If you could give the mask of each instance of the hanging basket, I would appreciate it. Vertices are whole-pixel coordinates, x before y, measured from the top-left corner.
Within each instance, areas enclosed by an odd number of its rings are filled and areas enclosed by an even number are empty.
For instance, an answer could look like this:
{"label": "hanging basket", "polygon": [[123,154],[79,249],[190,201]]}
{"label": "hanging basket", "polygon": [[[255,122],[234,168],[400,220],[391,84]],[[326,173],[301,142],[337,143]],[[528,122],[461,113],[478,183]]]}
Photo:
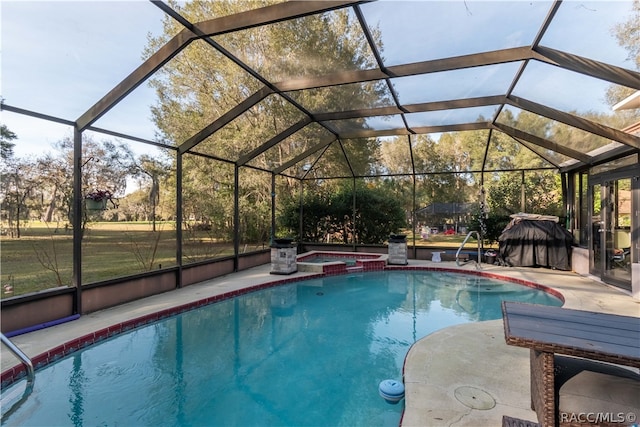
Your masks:
{"label": "hanging basket", "polygon": [[107,200],[103,199],[104,200],[98,200],[88,199],[89,198],[85,199],[85,208],[91,211],[95,211],[106,210]]}

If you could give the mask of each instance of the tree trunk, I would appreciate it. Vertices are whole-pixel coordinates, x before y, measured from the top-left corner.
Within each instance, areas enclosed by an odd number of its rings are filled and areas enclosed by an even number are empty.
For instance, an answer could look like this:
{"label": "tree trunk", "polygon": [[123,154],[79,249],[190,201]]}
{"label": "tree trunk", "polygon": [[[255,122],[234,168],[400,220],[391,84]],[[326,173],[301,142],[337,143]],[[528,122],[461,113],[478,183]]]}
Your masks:
{"label": "tree trunk", "polygon": [[16,238],[20,238],[20,219],[21,205],[20,196],[17,195],[16,198]]}
{"label": "tree trunk", "polygon": [[156,230],[156,207],[159,201],[159,192],[160,192],[158,176],[154,174],[155,175],[151,175],[152,183],[149,196],[150,202],[152,206],[152,219],[151,217],[152,225],[152,231],[155,232]]}
{"label": "tree trunk", "polygon": [[43,221],[48,223],[52,221],[53,213],[55,209],[55,204],[57,193],[58,187],[59,186],[55,185],[53,191],[50,202],[48,206],[44,216],[43,217]]}

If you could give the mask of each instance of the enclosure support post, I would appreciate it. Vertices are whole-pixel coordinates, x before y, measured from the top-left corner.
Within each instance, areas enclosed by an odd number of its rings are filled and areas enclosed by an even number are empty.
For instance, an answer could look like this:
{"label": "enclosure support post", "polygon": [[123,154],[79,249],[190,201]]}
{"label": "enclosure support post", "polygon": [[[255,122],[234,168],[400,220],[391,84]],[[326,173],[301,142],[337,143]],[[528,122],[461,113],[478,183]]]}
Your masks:
{"label": "enclosure support post", "polygon": [[82,132],[78,130],[78,126],[74,126],[74,149],[73,198],[73,219],[72,223],[73,229],[73,240],[72,283],[76,289],[74,300],[73,314],[82,314],[82,222],[82,146]]}
{"label": "enclosure support post", "polygon": [[561,182],[563,210],[562,214],[565,218],[565,228],[572,232],[573,229],[572,220],[574,216],[573,213],[573,204],[572,200],[567,196],[570,194],[575,194],[573,174],[569,175],[563,171],[560,175],[561,175]]}
{"label": "enclosure support post", "polygon": [[631,242],[634,242],[631,248],[632,278],[632,297],[638,301],[640,298],[640,281],[635,278],[635,277],[639,272],[637,263],[640,263],[640,181],[640,173],[635,172],[631,180],[631,200],[632,204],[631,211],[635,213],[631,217]]}
{"label": "enclosure support post", "polygon": [[177,282],[176,287],[181,288],[182,286],[182,260],[183,238],[182,228],[183,224],[183,197],[182,192],[183,180],[183,161],[182,154],[178,151],[176,155],[176,232],[176,261],[178,266],[177,279],[176,277]]}
{"label": "enclosure support post", "polygon": [[416,208],[417,210],[416,201],[416,187],[417,183],[415,169],[415,163],[413,153],[413,148],[411,139],[411,135],[407,135],[407,139],[410,156],[411,163],[412,177],[413,186],[412,203],[412,219],[413,237],[413,258],[416,259],[418,258],[417,252],[416,241]]}
{"label": "enclosure support post", "polygon": [[411,220],[412,224],[413,242],[413,259],[417,259],[416,235],[416,208],[417,210],[416,201],[416,176],[414,173],[412,177],[413,178],[412,199],[412,216]]}
{"label": "enclosure support post", "polygon": [[239,167],[236,163],[234,166],[234,266],[233,271],[236,272],[238,271],[239,259],[239,241],[240,237],[239,212]]}
{"label": "enclosure support post", "polygon": [[525,179],[525,173],[523,169],[521,172],[521,212],[526,212],[526,198]]}
{"label": "enclosure support post", "polygon": [[304,180],[300,179],[300,184],[299,207],[299,238],[298,240],[299,250],[301,250],[301,246],[303,238],[303,196],[304,190],[303,186],[304,184]]}
{"label": "enclosure support post", "polygon": [[483,251],[483,241],[487,231],[486,224],[485,220],[487,219],[486,206],[486,194],[484,186],[484,177],[482,172],[481,177],[480,204],[480,212],[479,219],[480,229],[478,232],[478,238],[480,242],[480,246]]}
{"label": "enclosure support post", "polygon": [[275,173],[272,173],[271,180],[271,224],[270,243],[269,241],[270,247],[274,242],[276,231],[276,213],[275,215],[276,207],[276,177]]}
{"label": "enclosure support post", "polygon": [[352,248],[353,252],[356,252],[356,237],[357,233],[356,218],[356,179],[357,178],[353,177],[353,186],[352,209]]}

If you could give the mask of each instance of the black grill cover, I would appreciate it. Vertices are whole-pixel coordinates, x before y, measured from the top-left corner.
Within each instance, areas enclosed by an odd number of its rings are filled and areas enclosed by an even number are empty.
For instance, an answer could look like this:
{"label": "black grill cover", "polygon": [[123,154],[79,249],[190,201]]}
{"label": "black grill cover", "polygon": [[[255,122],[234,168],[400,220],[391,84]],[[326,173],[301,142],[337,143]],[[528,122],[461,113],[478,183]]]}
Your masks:
{"label": "black grill cover", "polygon": [[499,237],[499,254],[503,262],[510,266],[541,267],[563,270],[571,270],[570,259],[573,236],[555,221],[541,220],[532,220],[514,219]]}

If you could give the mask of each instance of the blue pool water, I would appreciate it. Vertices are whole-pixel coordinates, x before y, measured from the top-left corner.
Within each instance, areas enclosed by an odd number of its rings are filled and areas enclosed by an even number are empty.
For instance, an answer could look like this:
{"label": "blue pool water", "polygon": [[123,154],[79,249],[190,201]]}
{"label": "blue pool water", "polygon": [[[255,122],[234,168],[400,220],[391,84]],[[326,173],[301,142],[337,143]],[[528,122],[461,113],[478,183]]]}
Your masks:
{"label": "blue pool water", "polygon": [[343,262],[349,266],[355,266],[357,262],[356,263],[356,259],[344,258],[333,257],[319,256],[315,256],[308,259],[306,259],[302,262],[317,263],[339,262]]}
{"label": "blue pool water", "polygon": [[[398,426],[404,404],[388,405],[378,394],[378,384],[385,379],[401,379],[403,361],[410,346],[417,340],[435,331],[454,324],[501,318],[501,300],[561,305],[559,300],[538,290],[476,276],[437,272],[389,271],[336,276],[293,283],[248,294],[201,308],[136,329],[76,352],[36,372],[34,389],[27,401],[5,419],[1,425],[38,426],[185,426]],[[3,391],[3,397],[25,383],[21,381]]]}

